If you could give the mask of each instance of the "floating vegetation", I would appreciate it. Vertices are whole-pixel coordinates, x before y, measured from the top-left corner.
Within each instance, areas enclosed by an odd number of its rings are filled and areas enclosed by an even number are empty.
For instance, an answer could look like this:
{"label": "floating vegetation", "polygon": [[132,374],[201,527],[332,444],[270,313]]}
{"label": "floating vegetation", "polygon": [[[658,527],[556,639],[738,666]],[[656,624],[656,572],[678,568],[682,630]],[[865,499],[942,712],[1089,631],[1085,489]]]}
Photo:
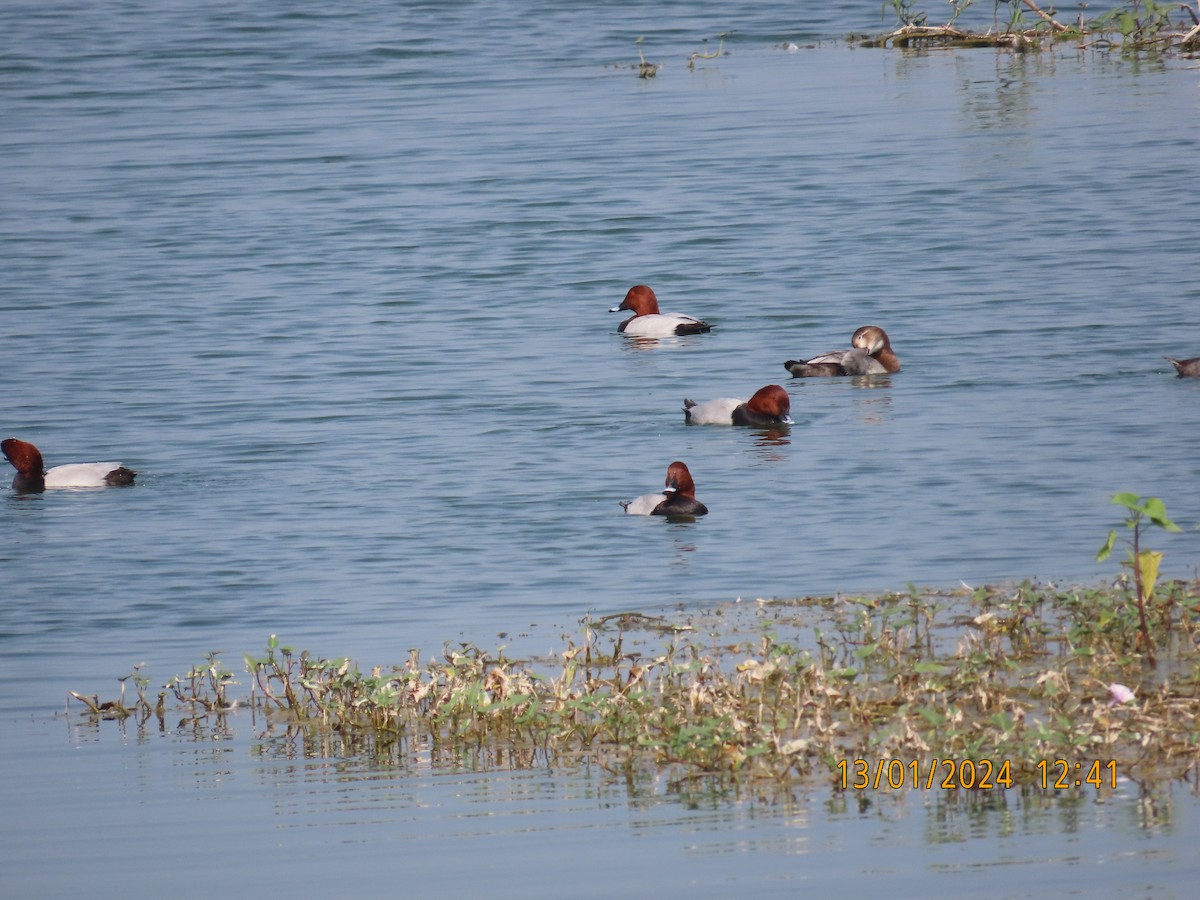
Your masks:
{"label": "floating vegetation", "polygon": [[[992,28],[982,33],[961,29],[955,24],[961,14],[973,4],[973,0],[951,0],[952,16],[944,25],[929,25],[927,14],[917,9],[914,0],[890,0],[900,26],[886,35],[864,39],[856,35],[850,39],[868,47],[920,48],[994,47],[1026,51],[1071,41],[1080,47],[1129,52],[1157,52],[1176,51],[1194,53],[1200,50],[1200,3],[1195,10],[1182,3],[1163,4],[1152,0],[1131,0],[1115,9],[1086,20],[1081,12],[1073,22],[1065,24],[1057,19],[1053,6],[1047,11],[1031,0],[995,0],[996,14]],[[1007,19],[1001,23],[1000,12],[1007,11]]]}
{"label": "floating vegetation", "polygon": [[[724,45],[724,38],[727,33],[722,33],[718,35],[719,43],[717,50],[710,52],[693,51],[689,57],[688,66],[688,70],[695,70],[696,60],[709,60],[719,58],[725,54]],[[709,39],[705,38],[703,42],[707,45]]]}
{"label": "floating vegetation", "polygon": [[[224,720],[239,705],[319,747],[339,738],[342,750],[388,762],[423,746],[430,758],[515,767],[594,764],[631,785],[665,775],[678,790],[774,790],[822,780],[842,789],[1117,788],[1118,776],[1145,783],[1174,779],[1200,780],[1200,580],[1159,583],[1162,553],[1143,546],[1146,528],[1179,531],[1159,498],[1119,492],[1111,500],[1126,509],[1127,555],[1115,584],[1098,589],[1035,584],[887,594],[735,603],[701,614],[650,615],[632,611],[581,620],[582,632],[551,658],[516,659],[469,644],[445,647],[440,659],[423,662],[417,649],[401,664],[364,672],[349,658],[322,658],[269,639],[262,655],[243,658],[250,686],[245,698],[230,697],[235,677],[212,650],[201,665],[169,680],[151,704],[143,663],[121,678],[117,701],[70,692],[93,719],[133,719],[141,728],[154,717],[165,730],[169,692],[184,725]],[[1119,540],[1114,529],[1097,555],[1105,560]],[[136,700],[127,699],[126,683],[133,682]]]}
{"label": "floating vegetation", "polygon": [[640,61],[638,68],[639,78],[651,78],[656,76],[658,70],[662,67],[661,64],[651,63],[646,60],[640,46],[645,38],[639,37],[635,42],[638,46],[639,57]]}
{"label": "floating vegetation", "polygon": [[[233,699],[234,676],[214,653],[151,699],[141,665],[121,679],[120,698],[105,702],[73,692],[88,717],[159,722],[183,709],[181,724],[222,720],[237,706],[320,747],[335,741],[344,752],[371,754],[384,762],[419,745],[437,759],[512,767],[593,764],[631,783],[664,776],[676,789],[772,790],[804,783],[883,787],[1115,787],[1118,776],[1144,782],[1200,777],[1200,655],[1196,647],[1200,581],[1162,583],[1140,603],[1131,572],[1110,588],[1060,587],[1025,582],[1015,586],[848,597],[811,597],[730,604],[702,614],[653,616],[631,613],[581,621],[582,631],[551,658],[518,660],[468,644],[445,648],[440,658],[425,661],[415,649],[402,664],[363,671],[350,659],[322,657],[269,640],[262,654],[245,656],[249,692]],[[1146,634],[1157,651],[1157,666],[1150,665]],[[125,684],[132,679],[137,699],[126,698]]]}
{"label": "floating vegetation", "polygon": [[[993,26],[982,32],[958,27],[956,23],[964,11],[974,5],[974,0],[950,0],[951,18],[942,25],[929,25],[928,14],[916,7],[917,0],[887,0],[900,26],[883,35],[847,34],[844,41],[866,47],[922,50],[987,47],[1027,52],[1070,43],[1078,48],[1131,53],[1200,53],[1200,0],[1193,0],[1195,9],[1185,3],[1162,4],[1154,0],[1132,0],[1087,20],[1081,12],[1069,23],[1060,22],[1052,5],[1045,9],[1033,0],[994,0]],[[663,65],[646,60],[641,48],[643,36],[636,40],[640,62],[612,67],[636,70],[640,79],[654,78]],[[695,72],[697,62],[725,57],[724,38],[735,32],[723,32],[716,51],[703,50],[690,53],[686,68]],[[793,53],[802,46],[788,40],[775,46]]]}
{"label": "floating vegetation", "polygon": [[[646,59],[641,47],[646,38],[640,37],[634,41],[638,48],[639,61],[631,66],[617,65],[613,68],[631,68],[637,71],[638,77],[643,79],[654,78],[663,67],[661,63],[650,62]],[[718,35],[719,43],[718,48],[714,51],[707,51],[708,38],[702,40],[706,47],[705,51],[694,51],[688,56],[687,69],[695,71],[697,60],[708,60],[717,59],[728,54],[724,47],[724,38],[733,32],[724,32]]]}

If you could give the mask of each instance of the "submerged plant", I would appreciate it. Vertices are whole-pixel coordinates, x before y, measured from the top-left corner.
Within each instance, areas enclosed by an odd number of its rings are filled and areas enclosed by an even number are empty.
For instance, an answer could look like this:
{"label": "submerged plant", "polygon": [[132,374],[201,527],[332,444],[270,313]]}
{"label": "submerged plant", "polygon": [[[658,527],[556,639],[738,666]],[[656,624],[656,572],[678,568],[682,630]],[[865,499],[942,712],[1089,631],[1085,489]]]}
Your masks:
{"label": "submerged plant", "polygon": [[[1142,498],[1126,491],[1112,496],[1112,502],[1125,507],[1130,514],[1123,523],[1133,536],[1124,542],[1128,545],[1127,557],[1121,564],[1132,572],[1138,612],[1141,643],[1151,665],[1155,663],[1154,646],[1147,620],[1147,607],[1152,603],[1163,553],[1141,547],[1142,533],[1148,523],[1169,531],[1177,532],[1181,530],[1167,515],[1164,503],[1157,497]],[[1106,541],[1096,555],[1097,561],[1103,561],[1109,557],[1118,539],[1118,531],[1110,530]]]}

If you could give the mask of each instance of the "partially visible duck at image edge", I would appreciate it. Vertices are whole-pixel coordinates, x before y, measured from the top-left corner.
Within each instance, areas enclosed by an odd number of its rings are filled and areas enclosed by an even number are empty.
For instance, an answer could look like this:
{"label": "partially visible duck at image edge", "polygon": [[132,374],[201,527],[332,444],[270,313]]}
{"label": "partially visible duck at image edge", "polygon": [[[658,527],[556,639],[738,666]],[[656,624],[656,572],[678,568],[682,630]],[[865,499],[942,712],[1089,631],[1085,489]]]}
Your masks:
{"label": "partially visible duck at image edge", "polygon": [[131,485],[137,473],[118,462],[103,462],[68,464],[54,467],[46,472],[42,455],[35,445],[15,438],[9,438],[0,442],[0,446],[6,459],[18,470],[11,487],[18,492],[31,493],[53,488],[95,487]]}
{"label": "partially visible duck at image edge", "polygon": [[630,501],[622,501],[621,505],[629,515],[687,516],[700,516],[708,513],[707,506],[695,499],[695,486],[691,473],[683,461],[673,461],[667,468],[664,492],[644,495]]}
{"label": "partially visible duck at image edge", "polygon": [[657,298],[653,290],[645,285],[636,285],[630,288],[621,304],[610,309],[610,312],[631,311],[635,315],[619,324],[618,332],[631,336],[644,337],[667,337],[710,332],[712,325],[690,316],[672,313],[660,313]]}
{"label": "partially visible duck at image edge", "polygon": [[692,424],[742,425],[760,427],[794,424],[790,414],[790,398],[783,386],[772,384],[759,389],[749,400],[730,398],[720,398],[698,403],[689,399],[684,399],[685,422]]}
{"label": "partially visible duck at image edge", "polygon": [[1162,357],[1170,362],[1174,367],[1177,373],[1178,377],[1200,377],[1200,357],[1191,358],[1182,360],[1168,356]]}
{"label": "partially visible duck at image edge", "polygon": [[858,328],[851,337],[851,349],[833,351],[805,360],[789,360],[784,363],[785,368],[795,377],[820,377],[889,374],[900,371],[900,361],[892,349],[887,333],[881,327],[870,325]]}

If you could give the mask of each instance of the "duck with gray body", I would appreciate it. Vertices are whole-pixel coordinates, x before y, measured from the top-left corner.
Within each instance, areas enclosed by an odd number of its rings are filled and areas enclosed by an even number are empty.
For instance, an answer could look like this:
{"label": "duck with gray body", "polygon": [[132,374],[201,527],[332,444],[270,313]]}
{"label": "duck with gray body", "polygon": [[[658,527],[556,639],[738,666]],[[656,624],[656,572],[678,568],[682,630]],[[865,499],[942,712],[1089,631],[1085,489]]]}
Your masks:
{"label": "duck with gray body", "polygon": [[850,349],[833,351],[805,360],[789,360],[784,363],[785,368],[795,377],[829,377],[891,374],[900,371],[900,361],[892,349],[887,333],[878,326],[869,325],[858,328],[852,336]]}

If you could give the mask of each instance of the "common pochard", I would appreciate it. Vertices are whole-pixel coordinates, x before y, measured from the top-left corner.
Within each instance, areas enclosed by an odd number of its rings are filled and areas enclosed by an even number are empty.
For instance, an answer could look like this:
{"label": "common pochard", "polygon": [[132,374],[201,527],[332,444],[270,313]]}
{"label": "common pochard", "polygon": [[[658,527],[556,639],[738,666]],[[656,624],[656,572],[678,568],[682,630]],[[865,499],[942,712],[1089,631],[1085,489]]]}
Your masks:
{"label": "common pochard", "polygon": [[702,333],[710,331],[712,326],[705,322],[690,316],[670,313],[660,313],[656,296],[653,290],[645,285],[636,285],[630,288],[621,304],[609,312],[630,311],[635,315],[619,324],[618,332],[631,336],[644,337],[664,337]]}
{"label": "common pochard", "polygon": [[10,437],[0,442],[3,454],[18,471],[11,485],[15,491],[26,493],[38,492],[50,488],[99,487],[132,484],[137,473],[116,462],[103,462],[68,464],[55,467],[46,471],[41,453],[33,444]]}
{"label": "common pochard", "polygon": [[856,330],[851,338],[852,349],[832,351],[807,360],[789,360],[784,363],[785,368],[795,377],[845,376],[886,374],[900,371],[900,361],[892,349],[887,333],[881,327],[869,325]]}
{"label": "common pochard", "polygon": [[1168,356],[1164,356],[1176,369],[1178,377],[1200,377],[1200,357],[1181,360]]}
{"label": "common pochard", "polygon": [[759,389],[749,400],[723,398],[697,403],[689,399],[684,400],[685,422],[692,424],[745,425],[759,427],[794,424],[790,414],[790,398],[783,386],[772,384]]}
{"label": "common pochard", "polygon": [[630,501],[622,501],[620,505],[631,515],[692,516],[706,515],[708,511],[707,506],[695,499],[695,485],[688,467],[681,461],[674,461],[667,468],[664,492],[644,495]]}

